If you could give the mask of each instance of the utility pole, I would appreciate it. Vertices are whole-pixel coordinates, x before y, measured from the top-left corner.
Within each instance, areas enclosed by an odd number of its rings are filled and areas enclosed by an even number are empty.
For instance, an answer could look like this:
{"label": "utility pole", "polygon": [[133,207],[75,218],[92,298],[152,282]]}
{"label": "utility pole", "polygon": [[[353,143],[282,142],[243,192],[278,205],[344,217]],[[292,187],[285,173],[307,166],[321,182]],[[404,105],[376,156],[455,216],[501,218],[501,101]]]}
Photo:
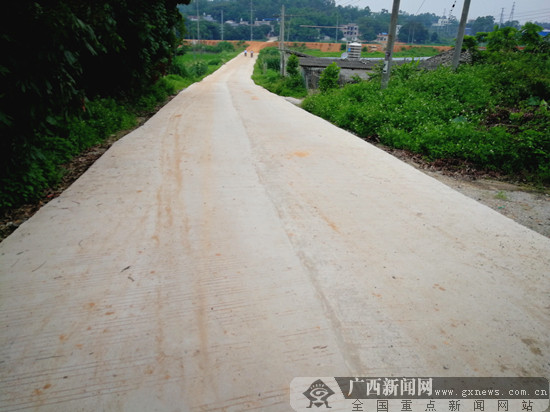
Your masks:
{"label": "utility pole", "polygon": [[281,68],[280,66],[280,71],[283,76],[285,75],[285,57],[284,53],[285,47],[285,32],[284,34],[285,28],[285,7],[286,6],[282,5],[281,17],[280,26],[280,62]]}
{"label": "utility pole", "polygon": [[224,13],[222,9],[221,11],[221,39],[223,42],[224,38]]}
{"label": "utility pole", "polygon": [[460,56],[461,56],[462,46],[468,15],[471,0],[464,0],[464,3],[456,42],[452,64],[453,70],[456,70],[459,64]]}
{"label": "utility pole", "polygon": [[400,0],[393,0],[392,16],[391,14],[390,29],[386,49],[383,72],[382,73],[381,89],[387,88],[389,82],[391,67],[392,57],[396,34],[398,16],[399,10]]}
{"label": "utility pole", "polygon": [[199,7],[198,0],[196,2],[197,24],[197,48],[201,49],[200,48],[200,22]]}
{"label": "utility pole", "polygon": [[335,43],[338,43],[338,32],[339,20],[339,16],[337,12],[336,17],[336,21],[335,38]]}
{"label": "utility pole", "polygon": [[253,4],[252,0],[250,2],[250,41],[253,41]]}
{"label": "utility pole", "polygon": [[504,10],[506,9],[502,8],[501,11],[500,19],[499,23],[499,27],[500,29],[503,25],[504,21],[503,22],[504,16]]}

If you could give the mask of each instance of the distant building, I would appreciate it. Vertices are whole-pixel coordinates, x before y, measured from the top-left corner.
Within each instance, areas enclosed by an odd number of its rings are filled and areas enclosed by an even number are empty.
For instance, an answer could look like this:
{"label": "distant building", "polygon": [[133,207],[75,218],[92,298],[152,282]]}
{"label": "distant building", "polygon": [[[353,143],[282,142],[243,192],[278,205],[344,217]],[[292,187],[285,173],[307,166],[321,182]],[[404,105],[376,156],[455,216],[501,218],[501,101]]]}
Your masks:
{"label": "distant building", "polygon": [[198,19],[206,21],[213,22],[215,21],[211,15],[202,14],[204,15],[202,16],[190,15],[186,17],[191,21],[194,22],[200,20]]}
{"label": "distant building", "polygon": [[437,23],[432,24],[432,26],[437,27],[443,27],[447,26],[451,24],[451,20],[447,18],[445,16],[441,18],[439,18]]}
{"label": "distant building", "polygon": [[349,41],[357,41],[359,37],[359,28],[357,24],[353,23],[348,23],[348,24],[340,26],[340,30],[342,31],[344,37]]}
{"label": "distant building", "polygon": [[388,33],[379,33],[377,36],[376,41],[383,43],[387,43],[388,39]]}
{"label": "distant building", "polygon": [[259,20],[256,19],[254,23],[255,26],[262,26],[264,25],[271,26],[272,22],[273,21],[267,19]]}

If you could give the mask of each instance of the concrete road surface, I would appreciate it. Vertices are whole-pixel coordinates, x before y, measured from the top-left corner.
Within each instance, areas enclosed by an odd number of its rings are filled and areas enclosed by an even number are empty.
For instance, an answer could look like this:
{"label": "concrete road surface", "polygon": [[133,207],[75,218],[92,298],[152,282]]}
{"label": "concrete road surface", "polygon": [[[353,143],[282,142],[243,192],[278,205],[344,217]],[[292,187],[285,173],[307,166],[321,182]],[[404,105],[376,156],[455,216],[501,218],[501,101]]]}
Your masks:
{"label": "concrete road surface", "polygon": [[182,92],[143,126],[121,139],[60,197],[52,201],[0,245],[0,411],[31,410],[48,411],[289,411],[289,383],[298,376],[550,376],[550,240],[479,204],[374,147],[254,85],[250,79],[254,60],[241,55],[201,82]]}

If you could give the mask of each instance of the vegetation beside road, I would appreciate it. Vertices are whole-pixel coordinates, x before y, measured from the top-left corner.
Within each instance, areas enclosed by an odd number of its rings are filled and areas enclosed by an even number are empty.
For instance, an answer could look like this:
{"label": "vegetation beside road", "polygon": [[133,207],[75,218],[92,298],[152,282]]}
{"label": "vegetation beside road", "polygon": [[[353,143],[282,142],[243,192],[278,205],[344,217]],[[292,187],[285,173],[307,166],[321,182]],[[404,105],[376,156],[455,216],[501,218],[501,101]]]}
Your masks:
{"label": "vegetation beside road", "polygon": [[[239,52],[228,42],[212,47],[205,46],[193,51],[187,46],[177,48],[185,32],[182,17],[176,8],[177,2],[162,0],[149,2],[128,9],[123,1],[101,1],[91,4],[78,0],[62,0],[53,5],[46,2],[18,3],[11,14],[2,19],[5,35],[0,39],[6,58],[0,66],[0,135],[0,212],[4,213],[24,203],[32,203],[43,197],[58,184],[67,171],[65,167],[73,157],[94,146],[120,131],[131,129],[143,118],[151,114],[173,94],[208,75]],[[36,48],[36,32],[40,32],[40,46]],[[25,29],[31,26],[36,29],[32,33]]]}
{"label": "vegetation beside road", "polygon": [[224,64],[239,54],[246,47],[246,43],[242,42],[238,43],[235,47],[231,42],[221,42],[214,46],[208,46],[202,45],[194,47],[187,44],[182,45],[178,50],[170,70],[171,74],[167,75],[165,78],[176,92],[181,90],[211,74]]}
{"label": "vegetation beside road", "polygon": [[[534,34],[541,29],[533,25],[527,25],[511,34],[512,28],[497,29],[491,33],[467,39],[466,43],[474,54],[475,65],[461,65],[457,71],[442,67],[434,71],[419,71],[416,63],[393,68],[389,88],[380,91],[380,78],[377,74],[369,81],[330,89],[307,98],[303,103],[303,108],[357,134],[363,138],[392,147],[419,153],[429,159],[453,159],[486,169],[502,172],[516,179],[550,185],[550,120],[550,41]],[[478,51],[478,40],[486,41],[488,51]]]}
{"label": "vegetation beside road", "polygon": [[299,72],[299,62],[297,56],[291,56],[288,62],[287,69],[287,76],[282,76],[280,69],[280,53],[278,49],[273,46],[268,48],[264,48],[258,56],[254,69],[252,78],[255,83],[278,95],[287,96],[298,98],[302,98],[307,95],[307,91],[304,80]]}

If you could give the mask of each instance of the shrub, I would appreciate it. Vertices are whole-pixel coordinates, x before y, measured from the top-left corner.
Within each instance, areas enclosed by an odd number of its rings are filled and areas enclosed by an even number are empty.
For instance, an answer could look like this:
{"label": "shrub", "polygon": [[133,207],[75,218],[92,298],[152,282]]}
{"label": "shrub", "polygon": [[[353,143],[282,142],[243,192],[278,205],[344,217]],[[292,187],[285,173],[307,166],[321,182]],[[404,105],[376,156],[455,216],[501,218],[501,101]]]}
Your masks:
{"label": "shrub", "polygon": [[286,71],[289,76],[295,76],[299,75],[299,60],[297,56],[295,55],[291,55],[288,60],[286,68]]}
{"label": "shrub", "polygon": [[458,72],[442,67],[434,71],[423,72],[406,65],[395,69],[388,88],[381,92],[379,82],[368,81],[346,86],[341,89],[328,89],[323,93],[310,96],[302,104],[303,108],[324,118],[365,138],[374,138],[389,146],[406,149],[419,153],[430,159],[463,159],[483,168],[492,169],[542,182],[549,182],[550,172],[550,114],[546,98],[549,68],[545,59],[528,53],[522,55],[517,53],[500,57],[501,65],[483,64],[471,66],[460,66]]}
{"label": "shrub", "polygon": [[339,79],[340,67],[334,62],[333,62],[323,70],[319,80],[319,90],[324,93],[330,90],[335,89],[339,87]]}
{"label": "shrub", "polygon": [[223,41],[221,42],[219,42],[216,46],[216,50],[218,53],[227,52],[231,52],[235,51],[235,48],[233,44],[229,42]]}
{"label": "shrub", "polygon": [[21,158],[18,168],[12,170],[0,179],[0,210],[16,206],[24,202],[30,202],[39,198],[47,188],[55,185],[64,174],[61,165],[82,151],[98,143],[116,131],[132,127],[136,121],[135,115],[123,105],[110,98],[103,98],[87,102],[85,111],[79,116],[71,116],[65,119],[61,118],[55,120],[55,126],[38,136],[33,144],[25,147],[25,156]]}
{"label": "shrub", "polygon": [[280,54],[279,50],[273,47],[264,48],[258,57],[257,64],[261,67],[265,67],[267,69],[275,71],[280,72]]}
{"label": "shrub", "polygon": [[185,78],[190,77],[190,73],[185,64],[181,63],[176,60],[174,60],[170,68],[170,74],[178,75],[179,76],[183,78]]}
{"label": "shrub", "polygon": [[189,70],[192,75],[196,77],[200,77],[208,73],[208,65],[206,62],[202,61],[196,61],[198,62],[194,62],[190,67]]}

